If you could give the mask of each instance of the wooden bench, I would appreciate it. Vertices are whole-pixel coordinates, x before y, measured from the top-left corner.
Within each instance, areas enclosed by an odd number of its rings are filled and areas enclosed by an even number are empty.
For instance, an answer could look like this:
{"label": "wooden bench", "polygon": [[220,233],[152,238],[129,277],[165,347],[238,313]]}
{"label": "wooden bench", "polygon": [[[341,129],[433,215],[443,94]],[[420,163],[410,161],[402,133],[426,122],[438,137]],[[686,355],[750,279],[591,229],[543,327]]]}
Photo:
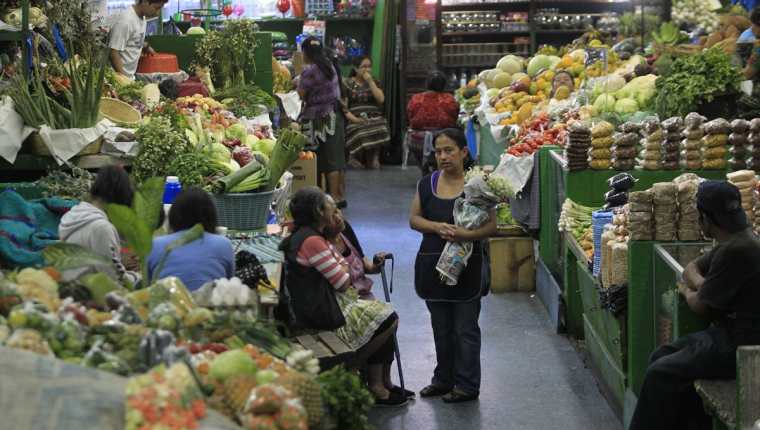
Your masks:
{"label": "wooden bench", "polygon": [[317,332],[299,333],[290,338],[292,341],[314,352],[315,357],[319,360],[321,370],[326,370],[341,364],[350,365],[354,360],[356,353],[333,332],[323,331],[325,332]]}
{"label": "wooden bench", "polygon": [[713,429],[744,430],[758,428],[755,424],[760,418],[760,346],[742,346],[737,349],[737,380],[699,380],[695,382],[695,388],[702,399],[705,409],[713,418]]}

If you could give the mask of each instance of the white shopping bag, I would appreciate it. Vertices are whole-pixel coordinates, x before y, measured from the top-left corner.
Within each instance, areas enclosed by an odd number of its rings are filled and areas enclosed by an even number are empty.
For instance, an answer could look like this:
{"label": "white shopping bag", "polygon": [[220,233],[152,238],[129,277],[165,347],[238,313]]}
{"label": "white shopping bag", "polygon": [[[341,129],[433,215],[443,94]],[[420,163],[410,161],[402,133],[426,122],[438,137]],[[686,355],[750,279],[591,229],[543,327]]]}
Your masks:
{"label": "white shopping bag", "polygon": [[506,178],[516,193],[521,192],[532,174],[535,157],[535,153],[528,156],[517,157],[513,155],[504,153],[501,157],[499,165],[494,169],[494,173]]}

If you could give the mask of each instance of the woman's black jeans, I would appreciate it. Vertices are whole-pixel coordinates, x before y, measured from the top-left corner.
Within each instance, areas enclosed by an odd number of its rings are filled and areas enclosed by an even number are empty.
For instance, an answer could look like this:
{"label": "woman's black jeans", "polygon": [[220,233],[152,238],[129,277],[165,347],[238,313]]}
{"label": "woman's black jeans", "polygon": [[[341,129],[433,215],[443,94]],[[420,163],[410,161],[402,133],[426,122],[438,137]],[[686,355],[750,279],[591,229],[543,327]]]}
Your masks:
{"label": "woman's black jeans", "polygon": [[425,301],[431,315],[432,326],[434,335],[437,363],[432,381],[434,385],[447,389],[457,388],[468,394],[479,394],[481,377],[480,357],[481,343],[481,332],[478,323],[481,306],[480,296],[478,299],[467,302],[441,302]]}

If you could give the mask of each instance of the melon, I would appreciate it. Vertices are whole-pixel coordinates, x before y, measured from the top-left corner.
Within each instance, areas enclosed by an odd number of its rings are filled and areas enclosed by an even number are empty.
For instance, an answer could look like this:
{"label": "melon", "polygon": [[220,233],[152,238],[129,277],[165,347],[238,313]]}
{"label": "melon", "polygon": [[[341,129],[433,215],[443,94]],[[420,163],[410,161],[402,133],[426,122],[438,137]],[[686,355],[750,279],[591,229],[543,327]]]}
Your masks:
{"label": "melon", "polygon": [[529,76],[525,73],[517,73],[512,75],[511,83],[514,83],[519,81],[524,78],[528,77]]}
{"label": "melon", "polygon": [[499,60],[497,64],[497,68],[506,73],[510,75],[516,73],[523,71],[523,66],[522,59],[516,56],[512,55],[507,55]]}
{"label": "melon", "polygon": [[196,27],[191,27],[187,30],[186,34],[189,35],[203,35],[205,34],[205,30],[201,27]]}
{"label": "melon", "polygon": [[511,82],[511,77],[509,74],[502,72],[499,73],[494,76],[493,81],[493,86],[500,89],[509,86]]}

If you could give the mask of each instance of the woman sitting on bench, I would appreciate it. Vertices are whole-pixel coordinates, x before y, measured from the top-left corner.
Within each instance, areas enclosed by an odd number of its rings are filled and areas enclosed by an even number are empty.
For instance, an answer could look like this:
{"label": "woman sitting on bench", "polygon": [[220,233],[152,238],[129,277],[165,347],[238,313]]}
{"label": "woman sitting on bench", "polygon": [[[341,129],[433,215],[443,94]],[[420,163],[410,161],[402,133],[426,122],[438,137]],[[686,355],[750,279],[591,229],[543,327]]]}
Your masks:
{"label": "woman sitting on bench", "polygon": [[294,323],[299,329],[334,330],[339,338],[357,352],[356,362],[368,364],[368,385],[376,400],[377,406],[401,406],[407,403],[407,397],[400,387],[393,386],[390,377],[390,366],[394,357],[394,346],[393,337],[398,325],[398,316],[387,303],[360,299],[352,284],[349,264],[330,242],[325,237],[325,230],[337,230],[336,207],[332,199],[316,187],[308,187],[298,191],[291,200],[289,208],[294,224],[293,233],[282,242],[281,246],[286,258],[286,289],[290,296],[290,305]]}

